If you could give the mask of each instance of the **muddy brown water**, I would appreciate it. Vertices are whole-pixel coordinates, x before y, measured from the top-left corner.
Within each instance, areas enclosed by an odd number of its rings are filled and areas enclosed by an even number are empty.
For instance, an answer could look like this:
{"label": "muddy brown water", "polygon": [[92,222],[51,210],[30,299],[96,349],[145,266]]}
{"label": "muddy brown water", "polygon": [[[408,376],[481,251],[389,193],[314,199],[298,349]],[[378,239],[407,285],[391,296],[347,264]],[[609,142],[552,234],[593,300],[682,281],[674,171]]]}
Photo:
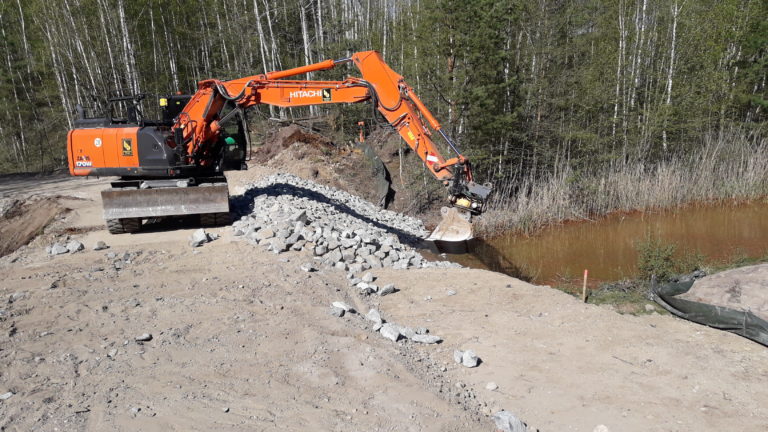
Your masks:
{"label": "muddy brown water", "polygon": [[[595,222],[570,223],[550,227],[532,236],[510,234],[487,240],[472,240],[464,250],[452,250],[465,253],[448,253],[446,258],[470,267],[490,269],[540,284],[556,284],[580,279],[585,269],[589,270],[590,285],[603,281],[617,280],[637,274],[637,243],[652,237],[667,243],[674,243],[679,251],[696,251],[713,261],[728,260],[743,256],[754,258],[765,256],[768,251],[768,202],[756,202],[732,206],[721,205],[689,207],[675,211],[612,215]],[[452,252],[441,246],[440,252]]]}

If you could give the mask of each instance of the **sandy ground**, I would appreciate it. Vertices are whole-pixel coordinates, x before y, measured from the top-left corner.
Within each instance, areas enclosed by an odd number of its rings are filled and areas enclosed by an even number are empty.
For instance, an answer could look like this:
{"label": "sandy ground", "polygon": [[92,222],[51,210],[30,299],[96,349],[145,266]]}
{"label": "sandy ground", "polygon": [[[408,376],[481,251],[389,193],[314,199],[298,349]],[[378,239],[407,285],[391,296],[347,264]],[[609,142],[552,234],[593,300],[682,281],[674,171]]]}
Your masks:
{"label": "sandy ground", "polygon": [[[98,193],[108,181],[61,178],[49,181],[32,180],[4,181],[0,186],[2,196],[56,195],[69,210],[40,237],[0,261],[0,395],[9,391],[15,394],[0,403],[0,430],[78,431],[83,430],[257,430],[494,431],[488,414],[504,407],[542,431],[590,431],[602,423],[611,431],[762,431],[768,429],[768,350],[751,341],[664,315],[621,316],[608,308],[586,305],[563,293],[487,271],[464,269],[441,270],[375,271],[379,285],[393,282],[401,291],[383,298],[362,298],[349,288],[343,272],[334,270],[306,273],[298,268],[311,257],[295,252],[277,255],[232,238],[227,227],[211,229],[223,237],[193,250],[186,241],[196,226],[164,227],[133,235],[110,236],[103,228]],[[441,345],[425,346],[390,342],[370,330],[370,324],[355,313],[337,319],[327,313],[331,301],[345,301],[364,313],[372,306],[379,307],[384,318],[405,325],[426,328],[445,339]],[[67,232],[85,244],[86,251],[54,257],[46,256],[44,247]],[[473,349],[483,362],[472,370],[453,363],[453,349]],[[231,176],[232,191],[263,174],[269,170],[252,170]],[[99,239],[111,246],[105,251],[90,250]],[[151,342],[134,341],[142,333],[151,333]],[[495,391],[485,389],[491,380],[499,386]]]}

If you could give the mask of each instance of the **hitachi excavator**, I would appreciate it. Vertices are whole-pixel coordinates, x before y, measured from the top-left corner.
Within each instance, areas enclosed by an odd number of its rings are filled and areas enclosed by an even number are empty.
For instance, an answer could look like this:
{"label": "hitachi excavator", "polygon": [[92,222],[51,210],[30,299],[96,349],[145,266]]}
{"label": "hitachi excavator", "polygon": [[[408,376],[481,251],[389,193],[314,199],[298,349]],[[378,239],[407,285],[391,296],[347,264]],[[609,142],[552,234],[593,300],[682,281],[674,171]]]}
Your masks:
{"label": "hitachi excavator", "polygon": [[[249,143],[246,110],[258,104],[292,107],[326,104],[370,102],[424,162],[427,169],[447,187],[449,207],[441,208],[443,220],[429,237],[433,240],[462,241],[472,237],[471,217],[484,211],[492,186],[474,183],[470,164],[401,75],[393,71],[376,51],[366,51],[338,60],[328,60],[315,64],[227,81],[212,79],[200,81],[194,95],[170,95],[157,99],[162,113],[160,121],[145,119],[140,106],[142,95],[112,99],[103,117],[87,118],[83,109],[79,107],[75,128],[68,133],[68,157],[70,173],[75,176],[117,176],[121,179],[111,183],[111,188],[102,192],[104,215],[110,233],[138,232],[144,219],[181,215],[199,215],[203,225],[226,223],[229,219],[229,197],[224,171],[243,169]],[[316,71],[326,70],[352,62],[363,77],[350,77],[342,81],[285,80],[285,78]],[[456,156],[445,160],[432,139],[432,133],[422,119],[445,140]],[[121,106],[124,116],[114,114]]]}

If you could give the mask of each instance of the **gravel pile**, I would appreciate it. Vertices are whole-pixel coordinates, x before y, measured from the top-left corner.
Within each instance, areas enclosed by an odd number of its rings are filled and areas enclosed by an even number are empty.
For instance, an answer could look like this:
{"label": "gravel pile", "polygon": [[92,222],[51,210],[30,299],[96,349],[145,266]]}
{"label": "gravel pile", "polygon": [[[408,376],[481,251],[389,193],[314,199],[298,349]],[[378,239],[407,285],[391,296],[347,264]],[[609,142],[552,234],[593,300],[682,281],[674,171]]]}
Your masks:
{"label": "gravel pile", "polygon": [[376,205],[343,191],[311,182],[289,174],[275,174],[255,183],[248,185],[246,194],[235,204],[240,214],[246,214],[232,225],[233,235],[244,237],[251,243],[265,246],[274,253],[308,250],[325,266],[356,273],[372,268],[390,267],[398,269],[429,267],[460,267],[456,264],[447,262],[428,262],[414,248],[429,234],[420,220],[380,208]]}

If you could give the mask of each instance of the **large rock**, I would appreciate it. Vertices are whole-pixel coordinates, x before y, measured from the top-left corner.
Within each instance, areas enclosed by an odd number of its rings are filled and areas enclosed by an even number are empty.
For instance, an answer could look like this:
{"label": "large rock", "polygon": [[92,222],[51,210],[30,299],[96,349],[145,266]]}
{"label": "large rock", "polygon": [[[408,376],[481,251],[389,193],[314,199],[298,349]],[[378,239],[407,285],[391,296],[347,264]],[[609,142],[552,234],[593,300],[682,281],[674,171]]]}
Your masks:
{"label": "large rock", "polygon": [[399,327],[393,324],[389,323],[384,323],[379,331],[383,337],[395,342],[399,339],[400,335],[400,331]]}
{"label": "large rock", "polygon": [[441,342],[442,342],[442,338],[439,337],[434,335],[422,334],[416,334],[410,339],[415,342],[427,344],[435,344]]}
{"label": "large rock", "polygon": [[402,326],[401,328],[400,326],[400,331],[401,335],[408,339],[413,339],[416,335],[416,334],[415,330],[409,327]]}
{"label": "large rock", "polygon": [[302,225],[307,223],[308,222],[308,218],[306,210],[300,210],[292,215],[289,220],[293,221],[294,222],[300,222],[303,224]]}
{"label": "large rock", "polygon": [[264,240],[269,239],[275,236],[275,232],[271,229],[267,228],[261,230],[256,233],[256,239],[260,241],[260,242]]}
{"label": "large rock", "polygon": [[201,228],[195,231],[194,231],[189,240],[190,246],[194,247],[198,247],[209,241],[208,236],[204,229]]}
{"label": "large rock", "polygon": [[383,267],[380,259],[374,255],[366,255],[368,256],[364,256],[364,258],[369,265],[374,269]]}
{"label": "large rock", "polygon": [[342,309],[346,312],[354,312],[354,310],[351,306],[346,303],[339,301],[334,301],[332,304],[333,307],[341,308]]}
{"label": "large rock", "polygon": [[381,296],[385,296],[396,292],[396,288],[395,288],[394,284],[387,284],[380,289],[378,293]]}
{"label": "large rock", "polygon": [[374,293],[375,291],[372,285],[369,284],[365,282],[361,282],[356,285],[356,286],[360,291],[360,293],[364,295],[368,295]]}
{"label": "large rock", "polygon": [[55,243],[50,247],[49,251],[49,255],[59,255],[68,253],[69,251],[67,247],[59,243]]}
{"label": "large rock", "polygon": [[288,245],[284,239],[279,237],[274,237],[271,241],[269,249],[276,254],[278,254],[287,251]]}
{"label": "large rock", "polygon": [[281,239],[285,239],[289,238],[292,234],[292,230],[285,228],[278,230],[276,234],[275,235],[276,238]]}
{"label": "large rock", "polygon": [[480,360],[478,356],[471,350],[462,351],[460,350],[455,350],[453,356],[455,362],[460,364],[466,367],[471,368],[478,366]]}
{"label": "large rock", "polygon": [[471,350],[468,350],[463,352],[461,364],[466,367],[471,368],[478,366],[480,358],[475,354],[475,352]]}
{"label": "large rock", "polygon": [[367,313],[365,317],[370,321],[371,321],[375,324],[383,324],[383,320],[378,310],[374,309],[370,309],[368,313]]}
{"label": "large rock", "polygon": [[68,242],[66,246],[67,250],[71,253],[74,253],[80,251],[84,249],[84,245],[80,242],[76,240],[73,239]]}
{"label": "large rock", "polygon": [[342,261],[342,256],[341,252],[337,249],[325,254],[324,258],[329,265],[334,265],[337,263]]}
{"label": "large rock", "polygon": [[493,414],[492,418],[495,424],[498,431],[503,432],[527,432],[527,425],[519,419],[515,417],[512,413],[503,410]]}

